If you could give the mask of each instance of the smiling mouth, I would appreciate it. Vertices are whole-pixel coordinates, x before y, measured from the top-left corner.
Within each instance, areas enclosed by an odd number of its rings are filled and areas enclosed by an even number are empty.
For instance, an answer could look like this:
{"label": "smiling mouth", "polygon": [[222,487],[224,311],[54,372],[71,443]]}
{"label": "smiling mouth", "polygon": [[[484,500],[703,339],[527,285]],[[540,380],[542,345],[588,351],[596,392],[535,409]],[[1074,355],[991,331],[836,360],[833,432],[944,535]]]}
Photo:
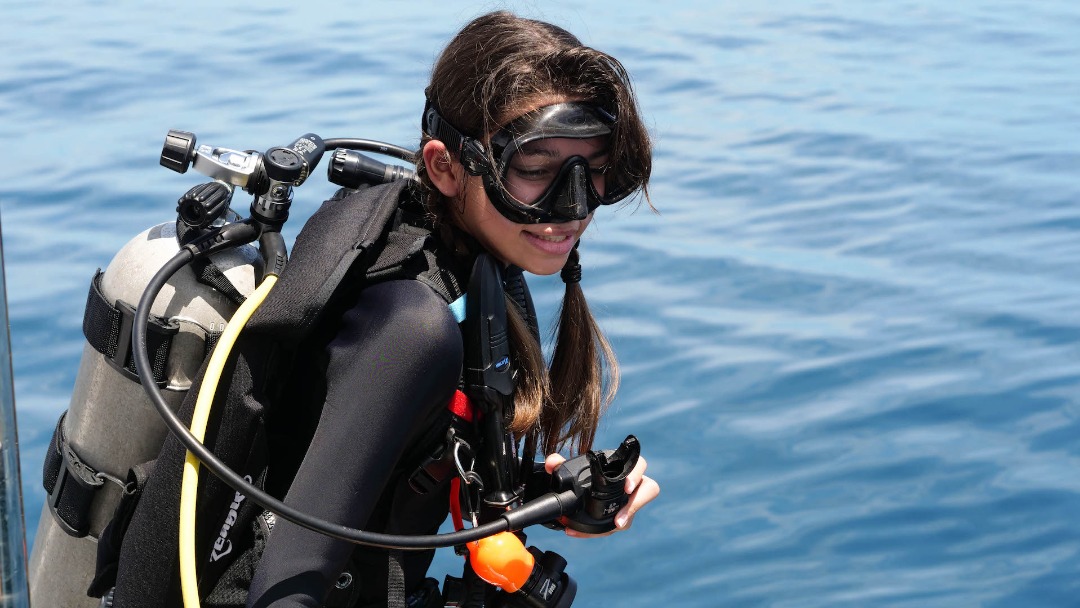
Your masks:
{"label": "smiling mouth", "polygon": [[565,235],[546,235],[532,234],[537,238],[546,241],[556,243],[565,241],[569,237]]}
{"label": "smiling mouth", "polygon": [[559,233],[553,234],[537,233],[529,231],[524,231],[524,236],[535,250],[543,255],[554,256],[566,256],[574,246],[577,239],[577,233]]}

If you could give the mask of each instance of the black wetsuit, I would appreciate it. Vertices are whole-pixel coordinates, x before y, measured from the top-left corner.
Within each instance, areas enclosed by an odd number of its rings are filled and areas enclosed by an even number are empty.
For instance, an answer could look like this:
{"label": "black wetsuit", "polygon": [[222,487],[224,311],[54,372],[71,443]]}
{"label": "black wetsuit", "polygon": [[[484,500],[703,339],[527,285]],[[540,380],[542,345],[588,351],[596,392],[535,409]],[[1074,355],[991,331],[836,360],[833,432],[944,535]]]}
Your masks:
{"label": "black wetsuit", "polygon": [[[429,442],[433,431],[440,437],[447,425],[446,406],[458,382],[462,361],[462,337],[445,300],[420,281],[400,280],[373,285],[362,292],[354,306],[343,315],[337,332],[327,347],[326,400],[313,439],[286,497],[286,502],[318,517],[367,530],[406,534],[435,534],[448,512],[448,483],[424,495],[411,490],[407,480],[416,464],[415,452]],[[388,560],[387,551],[351,545],[279,519],[263,554],[248,598],[248,606],[320,606],[350,562],[361,604],[386,605]],[[421,585],[434,551],[404,552],[405,590],[410,591]]]}

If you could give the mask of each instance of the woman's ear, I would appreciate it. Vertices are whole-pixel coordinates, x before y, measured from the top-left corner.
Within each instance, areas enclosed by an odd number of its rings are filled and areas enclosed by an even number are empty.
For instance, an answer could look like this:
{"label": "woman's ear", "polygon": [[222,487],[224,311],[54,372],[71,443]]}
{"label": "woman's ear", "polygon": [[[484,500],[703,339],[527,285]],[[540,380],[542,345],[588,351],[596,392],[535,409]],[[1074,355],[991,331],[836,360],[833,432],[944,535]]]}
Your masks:
{"label": "woman's ear", "polygon": [[458,163],[452,160],[444,143],[438,140],[431,140],[426,143],[422,150],[422,154],[427,174],[434,186],[446,197],[453,198],[461,192],[463,186],[464,168]]}

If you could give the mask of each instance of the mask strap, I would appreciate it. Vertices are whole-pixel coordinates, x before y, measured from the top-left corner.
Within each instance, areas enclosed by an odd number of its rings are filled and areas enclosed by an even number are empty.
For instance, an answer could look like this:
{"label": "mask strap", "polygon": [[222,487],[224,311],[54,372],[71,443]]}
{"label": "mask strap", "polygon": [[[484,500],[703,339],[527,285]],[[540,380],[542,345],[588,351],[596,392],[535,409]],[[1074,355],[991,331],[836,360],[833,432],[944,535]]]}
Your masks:
{"label": "mask strap", "polygon": [[443,118],[429,98],[427,99],[422,117],[422,125],[424,132],[445,144],[451,154],[455,155],[469,173],[473,175],[483,175],[490,171],[483,146],[476,140],[467,136]]}

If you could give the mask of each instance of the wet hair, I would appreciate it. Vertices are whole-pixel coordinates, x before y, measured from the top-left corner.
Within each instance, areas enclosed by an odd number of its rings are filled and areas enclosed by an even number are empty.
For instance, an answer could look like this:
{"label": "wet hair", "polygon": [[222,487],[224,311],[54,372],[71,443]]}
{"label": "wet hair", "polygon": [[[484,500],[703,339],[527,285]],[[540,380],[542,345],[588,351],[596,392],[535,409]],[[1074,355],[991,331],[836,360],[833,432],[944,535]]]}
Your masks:
{"label": "wet hair", "polygon": [[[639,113],[628,73],[616,58],[585,45],[562,27],[500,11],[481,16],[468,23],[450,42],[436,61],[426,96],[443,118],[463,133],[483,141],[509,121],[548,99],[562,98],[597,104],[617,118],[609,143],[609,162],[632,176],[646,200],[651,166],[651,143]],[[613,397],[619,381],[618,366],[611,348],[594,320],[577,280],[567,280],[550,367],[546,367],[540,345],[527,327],[517,307],[507,301],[516,370],[515,405],[510,430],[551,454],[569,445],[578,452],[590,450],[601,415]],[[425,185],[427,209],[437,223],[447,217],[449,204],[428,178],[421,154],[416,171]],[[567,268],[577,267],[578,255],[576,248],[567,263]],[[420,147],[434,138],[425,132]]]}

